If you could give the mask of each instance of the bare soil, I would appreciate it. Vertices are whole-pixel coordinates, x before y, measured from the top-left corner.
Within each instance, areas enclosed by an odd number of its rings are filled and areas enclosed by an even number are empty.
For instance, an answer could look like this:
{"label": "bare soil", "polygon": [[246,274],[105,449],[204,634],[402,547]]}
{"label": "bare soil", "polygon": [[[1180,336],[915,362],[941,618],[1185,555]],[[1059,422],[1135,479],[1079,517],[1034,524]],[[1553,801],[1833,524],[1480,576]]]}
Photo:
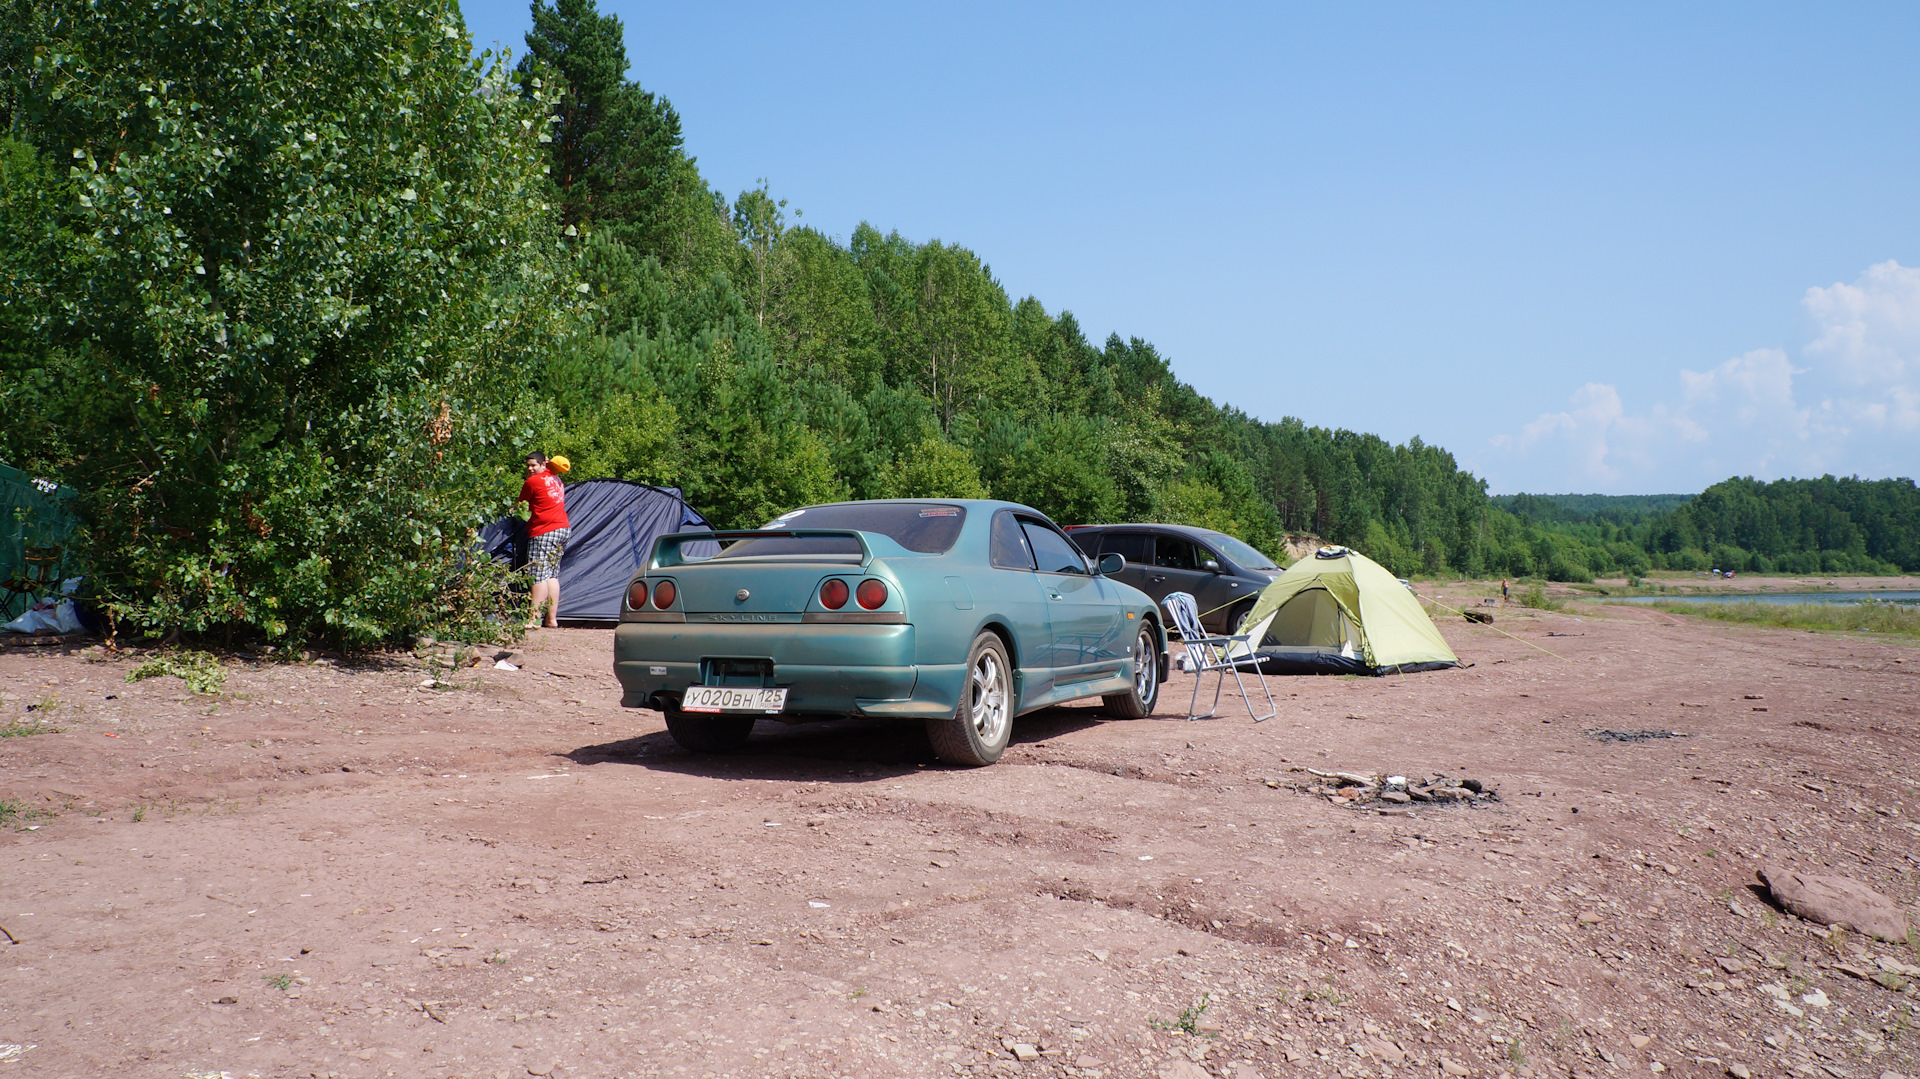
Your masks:
{"label": "bare soil", "polygon": [[[1048,1076],[1273,1079],[1283,1076],[1876,1076],[1920,1071],[1916,949],[1816,926],[1776,910],[1753,885],[1762,864],[1849,876],[1913,909],[1920,879],[1920,649],[1900,642],[1713,623],[1650,610],[1577,604],[1557,613],[1497,607],[1492,625],[1438,621],[1469,668],[1389,678],[1268,678],[1281,714],[1255,725],[1230,687],[1227,718],[1186,722],[1191,679],[1177,674],[1152,718],[1120,722],[1074,706],[1025,717],[1003,762],[972,771],[937,764],[919,729],[862,722],[790,727],[765,722],[746,753],[694,758],[670,742],[656,713],[618,709],[607,630],[538,632],[523,670],[468,669],[436,689],[411,655],[352,662],[233,663],[222,694],[194,697],[177,678],[124,681],[139,657],[92,648],[1,657],[0,810],[0,1008],[0,1076]],[[1342,805],[1310,770],[1477,779],[1498,793],[1478,804]],[[1498,584],[1439,588],[1449,606],[1477,603]]]}

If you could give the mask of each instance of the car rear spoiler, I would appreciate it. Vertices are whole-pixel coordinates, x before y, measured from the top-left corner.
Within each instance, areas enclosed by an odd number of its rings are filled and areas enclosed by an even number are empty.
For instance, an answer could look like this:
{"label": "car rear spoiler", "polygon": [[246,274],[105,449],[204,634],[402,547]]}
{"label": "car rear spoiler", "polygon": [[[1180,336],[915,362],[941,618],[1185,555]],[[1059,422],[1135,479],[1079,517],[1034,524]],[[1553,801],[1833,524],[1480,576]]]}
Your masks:
{"label": "car rear spoiler", "polygon": [[[666,534],[657,538],[648,565],[649,572],[670,568],[692,561],[705,561],[709,559],[687,559],[681,552],[685,544],[697,542],[716,542],[723,545],[741,540],[782,538],[802,539],[813,538],[852,538],[861,548],[856,565],[865,565],[872,557],[872,549],[862,531],[848,529],[763,529],[759,530],[723,530]],[[828,559],[838,564],[845,564],[850,555],[773,555],[770,559],[802,561]]]}

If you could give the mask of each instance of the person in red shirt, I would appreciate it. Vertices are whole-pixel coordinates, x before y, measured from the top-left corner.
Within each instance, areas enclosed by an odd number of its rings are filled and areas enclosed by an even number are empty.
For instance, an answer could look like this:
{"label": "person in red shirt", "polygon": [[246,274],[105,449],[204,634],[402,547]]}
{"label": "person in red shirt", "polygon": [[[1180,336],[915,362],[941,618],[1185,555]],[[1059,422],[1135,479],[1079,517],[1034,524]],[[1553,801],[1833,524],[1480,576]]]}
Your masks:
{"label": "person in red shirt", "polygon": [[529,505],[527,568],[533,579],[531,594],[534,616],[527,628],[543,625],[548,628],[556,627],[560,593],[557,572],[570,532],[570,524],[564,508],[564,487],[558,476],[571,468],[565,457],[548,458],[542,451],[532,451],[525,459],[527,477],[517,501]]}

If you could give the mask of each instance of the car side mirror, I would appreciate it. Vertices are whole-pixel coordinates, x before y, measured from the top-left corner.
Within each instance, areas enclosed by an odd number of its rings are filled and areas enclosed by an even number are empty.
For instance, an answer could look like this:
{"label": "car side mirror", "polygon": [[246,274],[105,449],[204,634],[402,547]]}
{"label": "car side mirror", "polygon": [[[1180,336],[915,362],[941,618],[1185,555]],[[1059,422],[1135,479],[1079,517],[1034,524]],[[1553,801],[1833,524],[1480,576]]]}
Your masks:
{"label": "car side mirror", "polygon": [[1100,556],[1097,563],[1097,573],[1102,576],[1111,576],[1122,571],[1125,566],[1125,559],[1119,552],[1109,552]]}
{"label": "car side mirror", "polygon": [[1220,563],[1216,560],[1208,559],[1203,562],[1203,568],[1217,574],[1223,572]]}

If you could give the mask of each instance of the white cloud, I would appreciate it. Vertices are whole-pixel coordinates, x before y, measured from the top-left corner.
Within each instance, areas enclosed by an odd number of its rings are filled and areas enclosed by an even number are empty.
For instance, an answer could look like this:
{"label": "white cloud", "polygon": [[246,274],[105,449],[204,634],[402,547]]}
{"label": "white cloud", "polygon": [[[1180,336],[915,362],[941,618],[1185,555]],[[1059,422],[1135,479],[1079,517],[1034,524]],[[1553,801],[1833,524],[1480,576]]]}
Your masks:
{"label": "white cloud", "polygon": [[1517,437],[1499,436],[1494,442],[1529,454],[1544,445],[1555,446],[1572,458],[1582,476],[1606,484],[1652,465],[1662,444],[1678,439],[1684,441],[1700,437],[1693,425],[1675,421],[1660,405],[1648,416],[1628,416],[1617,388],[1610,384],[1587,383],[1571,396],[1571,410],[1543,414],[1525,426]]}
{"label": "white cloud", "polygon": [[1525,486],[1541,490],[1545,468],[1561,474],[1543,486],[1638,491],[1694,489],[1735,474],[1771,478],[1838,472],[1871,476],[1912,475],[1920,454],[1920,270],[1889,261],[1870,267],[1854,283],[1810,288],[1801,302],[1814,323],[1813,339],[1801,350],[1801,368],[1780,349],[1757,349],[1702,372],[1679,370],[1677,386],[1642,412],[1629,411],[1616,385],[1589,382],[1571,394],[1569,410],[1541,414],[1514,435],[1495,436],[1492,444],[1533,475]]}
{"label": "white cloud", "polygon": [[1894,386],[1910,388],[1913,377],[1920,374],[1920,269],[1903,267],[1892,260],[1870,267],[1854,284],[1808,289],[1802,305],[1821,327],[1820,335],[1805,348],[1808,355],[1833,357],[1833,372],[1850,385],[1868,387]]}

